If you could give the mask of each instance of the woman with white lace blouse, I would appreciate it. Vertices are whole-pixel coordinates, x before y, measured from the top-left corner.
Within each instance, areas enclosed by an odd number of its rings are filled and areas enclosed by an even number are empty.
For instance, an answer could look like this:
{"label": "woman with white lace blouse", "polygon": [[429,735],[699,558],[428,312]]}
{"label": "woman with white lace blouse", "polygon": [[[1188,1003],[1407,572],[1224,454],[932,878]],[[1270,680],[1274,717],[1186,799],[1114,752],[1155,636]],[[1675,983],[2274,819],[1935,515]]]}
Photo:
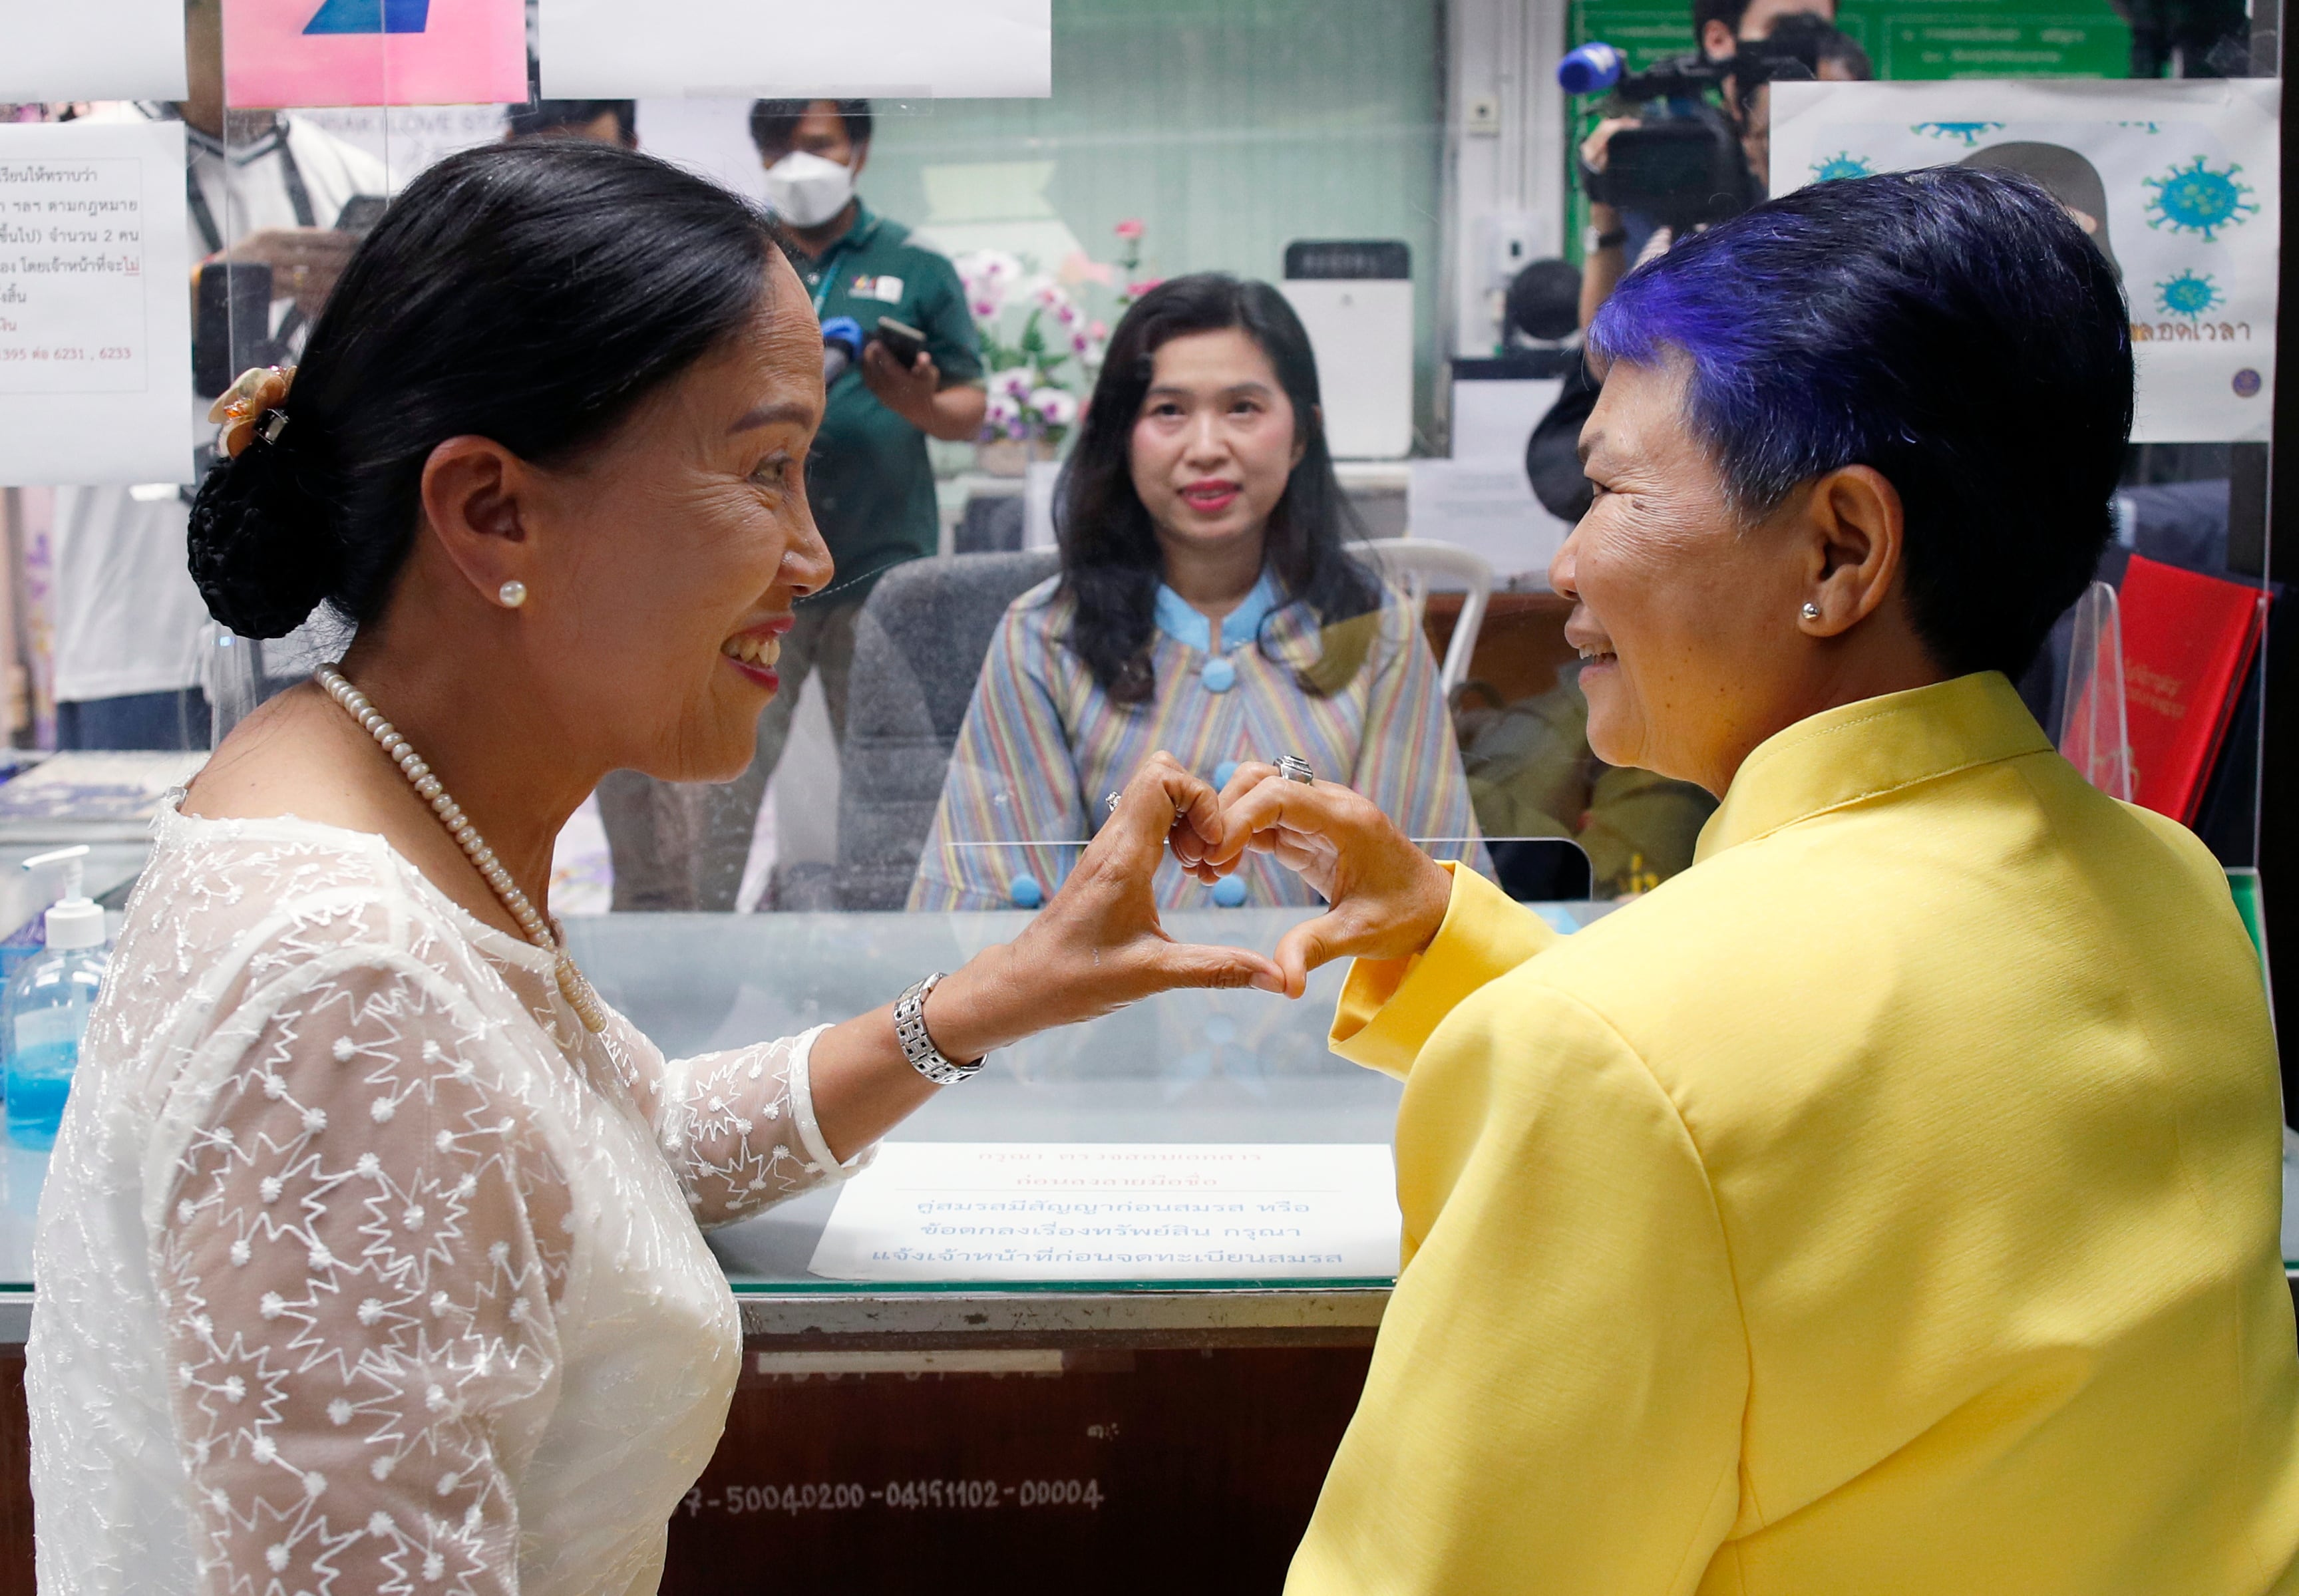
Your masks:
{"label": "woman with white lace blouse", "polygon": [[1150,885],[1173,826],[1218,836],[1214,793],[1162,758],[1136,779],[1067,886],[1019,938],[875,1014],[736,1052],[668,1063],[582,981],[542,905],[553,838],[602,775],[623,767],[683,781],[731,778],[746,766],[792,606],[833,579],[804,498],[803,463],[823,407],[819,333],[806,296],[755,212],[705,182],[618,149],[558,143],[468,152],[416,181],[359,250],[295,376],[253,374],[238,387],[191,526],[191,566],[216,617],[245,636],[282,636],[324,603],[357,626],[341,670],[279,695],[242,724],[158,823],[54,1152],[40,1220],[28,1375],[42,1591],[641,1592],[659,1581],[667,1517],[714,1450],[740,1359],[736,1311],[700,1231],[846,1174],[876,1138],[996,1046],[1174,986],[1282,986],[1257,955],[1174,946],[1159,931]]}

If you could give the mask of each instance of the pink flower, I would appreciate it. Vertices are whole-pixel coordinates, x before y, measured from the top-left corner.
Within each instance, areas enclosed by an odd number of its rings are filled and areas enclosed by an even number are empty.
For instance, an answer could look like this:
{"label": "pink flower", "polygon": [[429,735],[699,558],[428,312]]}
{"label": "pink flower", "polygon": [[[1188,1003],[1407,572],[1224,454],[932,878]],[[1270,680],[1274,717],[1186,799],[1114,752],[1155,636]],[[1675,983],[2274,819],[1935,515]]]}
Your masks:
{"label": "pink flower", "polygon": [[1096,342],[1106,340],[1108,335],[1108,328],[1103,321],[1095,318],[1087,327],[1087,336]]}
{"label": "pink flower", "polygon": [[1047,426],[1058,427],[1068,426],[1077,418],[1077,402],[1074,396],[1063,390],[1049,387],[1034,391],[1029,397],[1029,405]]}
{"label": "pink flower", "polygon": [[1138,240],[1143,236],[1145,227],[1143,222],[1135,219],[1128,219],[1116,224],[1113,231],[1118,238],[1131,242]]}
{"label": "pink flower", "polygon": [[1127,286],[1126,293],[1129,298],[1140,298],[1160,285],[1163,279],[1150,278],[1130,283]]}

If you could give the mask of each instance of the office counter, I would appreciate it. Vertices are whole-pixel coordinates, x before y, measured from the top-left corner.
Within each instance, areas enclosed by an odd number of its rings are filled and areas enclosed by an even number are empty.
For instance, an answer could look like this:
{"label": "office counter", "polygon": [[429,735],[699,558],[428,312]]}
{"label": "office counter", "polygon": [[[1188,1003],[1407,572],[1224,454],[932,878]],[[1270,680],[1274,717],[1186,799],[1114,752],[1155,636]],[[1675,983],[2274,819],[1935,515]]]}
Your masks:
{"label": "office counter", "polygon": [[[1387,1278],[879,1284],[819,1279],[807,1268],[838,1195],[833,1187],[710,1235],[743,1313],[746,1362],[718,1455],[673,1525],[667,1592],[748,1590],[759,1580],[867,1591],[1033,1592],[1063,1589],[1062,1574],[1091,1569],[1099,1591],[1274,1592],[1354,1404],[1390,1284]],[[890,1139],[944,1142],[1388,1143],[1401,1086],[1332,1056],[1324,1039],[1343,971],[1322,971],[1298,1004],[1257,992],[1174,994],[1000,1052],[975,1079],[941,1093]],[[615,915],[568,922],[569,947],[599,990],[675,1057],[773,1038],[877,1007],[917,979],[1016,934],[1027,917],[1016,914]],[[0,1592],[31,1588],[21,1348],[31,1315],[30,1237],[46,1155],[0,1150]],[[1241,909],[1168,915],[1175,938],[1271,947],[1303,911]],[[1586,922],[1606,906],[1562,904],[1540,910],[1563,930]]]}

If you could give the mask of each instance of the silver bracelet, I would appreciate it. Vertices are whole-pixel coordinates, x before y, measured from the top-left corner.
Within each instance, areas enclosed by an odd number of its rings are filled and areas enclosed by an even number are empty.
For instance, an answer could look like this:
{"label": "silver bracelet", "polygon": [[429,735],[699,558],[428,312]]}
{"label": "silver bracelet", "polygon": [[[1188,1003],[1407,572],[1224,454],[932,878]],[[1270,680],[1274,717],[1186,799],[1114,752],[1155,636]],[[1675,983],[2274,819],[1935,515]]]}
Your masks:
{"label": "silver bracelet", "polygon": [[892,1008],[895,1035],[907,1060],[922,1077],[941,1087],[968,1079],[982,1068],[983,1059],[959,1064],[941,1053],[929,1036],[925,1019],[925,1001],[947,972],[936,972],[904,991]]}

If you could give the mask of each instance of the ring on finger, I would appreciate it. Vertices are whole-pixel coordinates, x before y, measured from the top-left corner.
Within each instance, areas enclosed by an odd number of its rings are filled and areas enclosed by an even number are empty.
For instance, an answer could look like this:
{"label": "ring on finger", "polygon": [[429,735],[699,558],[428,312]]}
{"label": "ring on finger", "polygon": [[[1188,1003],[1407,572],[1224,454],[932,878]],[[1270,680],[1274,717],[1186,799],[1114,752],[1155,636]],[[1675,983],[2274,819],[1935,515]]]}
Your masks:
{"label": "ring on finger", "polygon": [[1315,779],[1314,768],[1306,759],[1297,754],[1287,754],[1278,758],[1274,763],[1279,774],[1286,780],[1303,784],[1314,784]]}

